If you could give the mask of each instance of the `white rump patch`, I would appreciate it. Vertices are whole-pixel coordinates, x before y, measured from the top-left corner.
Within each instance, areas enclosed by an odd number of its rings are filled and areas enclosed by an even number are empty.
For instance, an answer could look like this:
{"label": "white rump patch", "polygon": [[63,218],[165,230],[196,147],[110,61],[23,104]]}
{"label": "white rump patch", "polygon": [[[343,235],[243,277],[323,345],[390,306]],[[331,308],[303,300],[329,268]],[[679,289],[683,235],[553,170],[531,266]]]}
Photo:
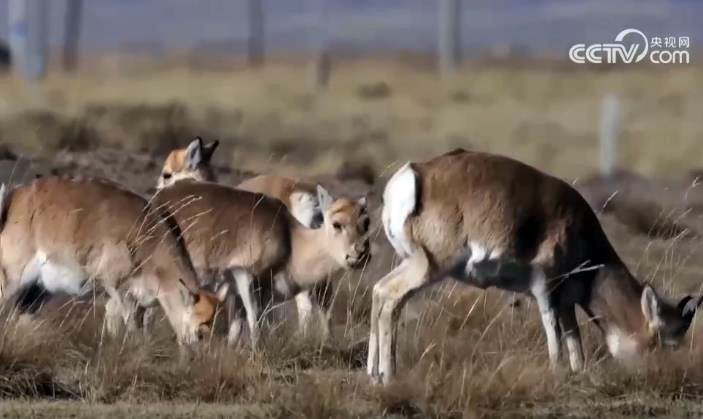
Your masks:
{"label": "white rump patch", "polygon": [[316,215],[320,214],[320,205],[315,195],[302,191],[293,191],[290,196],[291,207],[290,212],[301,224],[308,228],[311,228]]}
{"label": "white rump patch", "polygon": [[405,229],[405,223],[407,219],[415,210],[417,203],[417,175],[411,167],[410,163],[406,163],[389,180],[385,188],[383,197],[384,203],[382,215],[382,219],[386,235],[398,255],[404,258],[413,253],[413,244],[407,236]]}

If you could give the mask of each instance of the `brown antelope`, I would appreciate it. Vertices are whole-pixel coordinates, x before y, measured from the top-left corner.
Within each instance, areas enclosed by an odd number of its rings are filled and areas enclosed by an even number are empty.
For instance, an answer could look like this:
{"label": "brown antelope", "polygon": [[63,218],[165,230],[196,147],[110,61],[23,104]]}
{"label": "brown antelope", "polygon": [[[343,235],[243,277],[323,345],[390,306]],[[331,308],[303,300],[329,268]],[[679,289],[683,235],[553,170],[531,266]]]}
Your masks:
{"label": "brown antelope", "polygon": [[[271,174],[265,174],[244,180],[236,188],[255,193],[260,193],[278,199],[284,203],[293,217],[297,219],[303,226],[310,228],[321,228],[323,216],[316,188],[312,185],[289,178]],[[313,311],[317,314],[320,321],[322,339],[326,340],[329,334],[329,314],[318,299],[314,298],[312,291],[307,289],[294,296],[298,315],[298,330],[300,335],[308,335]]]}
{"label": "brown antelope", "polygon": [[0,293],[4,300],[15,296],[20,309],[33,309],[38,301],[59,292],[78,296],[98,286],[104,289],[109,297],[106,307],[106,326],[109,333],[114,333],[124,324],[131,330],[138,309],[160,303],[181,344],[189,345],[197,341],[209,329],[217,303],[227,292],[227,286],[222,287],[216,294],[199,289],[191,263],[173,228],[176,224],[152,210],[143,198],[106,180],[45,177],[1,194],[2,223],[0,235]]}
{"label": "brown antelope", "polygon": [[483,289],[493,287],[529,294],[536,299],[547,340],[550,363],[555,366],[560,356],[560,337],[564,335],[572,370],[581,370],[584,362],[575,306],[580,306],[603,330],[609,350],[615,358],[628,359],[655,343],[675,345],[686,333],[700,299],[684,298],[676,307],[662,299],[651,286],[639,283],[621,260],[605,235],[595,214],[577,191],[565,182],[512,159],[484,153],[456,150],[425,162],[404,164],[389,180],[384,190],[382,220],[387,237],[403,262],[374,285],[367,371],[375,382],[389,383],[395,371],[394,322],[405,301],[415,292],[448,276]]}
{"label": "brown antelope", "polygon": [[[322,213],[315,186],[289,178],[270,174],[253,177],[245,180],[238,185],[237,189],[263,194],[278,199],[284,203],[290,212],[303,226],[311,228],[319,228],[322,223]],[[158,181],[158,189],[171,185],[180,179],[192,179],[200,181],[216,181],[216,177],[210,165],[212,155],[219,142],[216,141],[205,146],[200,137],[196,137],[186,148],[172,151],[167,158]],[[322,322],[322,336],[326,337],[329,332],[329,314],[322,310],[320,303],[312,297],[310,291],[306,290],[295,296],[295,301],[298,313],[299,331],[301,335],[306,335],[309,329],[312,312],[315,311]],[[146,323],[150,322],[151,312],[147,317]]]}
{"label": "brown antelope", "polygon": [[[286,205],[291,213],[299,222],[307,227],[316,228],[321,225],[322,216],[317,198],[315,186],[289,178],[277,175],[267,174],[247,179],[240,183],[236,188],[257,193],[262,193],[280,200]],[[158,189],[171,185],[181,179],[190,179],[216,182],[217,178],[211,165],[212,155],[219,144],[217,140],[205,145],[200,137],[196,137],[186,148],[171,151],[167,157],[157,183]]]}
{"label": "brown antelope", "polygon": [[[359,267],[369,256],[369,243],[367,235],[369,224],[365,197],[355,201],[345,198],[333,199],[324,188],[318,186],[318,197],[323,215],[323,226],[318,229],[306,228],[293,217],[281,201],[264,195],[236,189],[214,183],[189,181],[184,180],[159,190],[153,199],[156,205],[168,207],[182,230],[186,245],[196,270],[201,277],[210,273],[223,274],[227,280],[233,281],[242,300],[250,332],[252,347],[256,347],[258,333],[257,326],[259,311],[258,302],[251,296],[255,277],[263,284],[270,280],[273,299],[286,300],[309,289],[339,269]],[[228,340],[233,343],[238,340],[242,325],[240,317],[231,322]]]}

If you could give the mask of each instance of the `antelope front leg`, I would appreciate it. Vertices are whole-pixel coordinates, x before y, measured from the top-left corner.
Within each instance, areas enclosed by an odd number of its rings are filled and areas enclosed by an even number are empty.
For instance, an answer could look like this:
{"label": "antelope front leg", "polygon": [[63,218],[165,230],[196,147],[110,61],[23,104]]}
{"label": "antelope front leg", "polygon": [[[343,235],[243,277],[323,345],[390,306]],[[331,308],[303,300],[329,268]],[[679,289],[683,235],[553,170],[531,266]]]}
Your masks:
{"label": "antelope front leg", "polygon": [[243,270],[238,269],[233,271],[236,287],[246,311],[246,317],[250,332],[252,351],[256,351],[258,344],[258,326],[259,308],[258,301],[254,299],[252,290],[251,288],[254,280],[251,274]]}
{"label": "antelope front leg", "polygon": [[246,313],[243,313],[243,306],[241,298],[239,295],[230,295],[226,301],[227,315],[229,326],[227,338],[227,343],[233,346],[239,344],[241,334],[244,324],[244,320]]}
{"label": "antelope front leg", "polygon": [[584,359],[581,339],[574,306],[560,310],[559,317],[560,324],[569,355],[570,367],[573,372],[577,372],[582,370],[584,365]]}
{"label": "antelope front leg", "polygon": [[537,302],[544,330],[546,335],[550,362],[552,368],[556,370],[561,356],[560,340],[561,330],[558,323],[557,312],[557,308],[551,298],[545,274],[540,271],[535,271],[532,276],[531,291]]}
{"label": "antelope front leg", "polygon": [[315,297],[311,295],[311,291],[304,291],[294,296],[298,314],[298,335],[305,337],[309,336],[311,332],[311,325],[313,320],[312,316],[313,310],[319,322],[320,331],[319,336],[323,343],[329,338],[330,332],[330,319],[328,311],[324,309]]}
{"label": "antelope front leg", "polygon": [[317,311],[318,319],[320,326],[320,334],[321,342],[326,342],[329,338],[331,332],[331,328],[330,309],[324,309],[321,305],[317,304]]}
{"label": "antelope front leg", "polygon": [[297,294],[294,298],[297,310],[298,318],[298,334],[304,337],[308,336],[310,327],[312,310],[314,309],[309,290],[305,290]]}
{"label": "antelope front leg", "polygon": [[145,307],[137,306],[135,313],[135,320],[137,328],[141,328],[143,333],[144,337],[148,337],[152,331],[155,321],[157,313],[158,307],[151,306],[149,307]]}
{"label": "antelope front leg", "polygon": [[110,297],[105,306],[105,312],[104,321],[108,335],[113,336],[113,337],[118,335],[123,322],[121,306],[120,302],[114,298]]}
{"label": "antelope front leg", "polygon": [[114,337],[118,335],[122,326],[125,326],[127,332],[133,332],[136,328],[135,314],[136,310],[136,305],[129,297],[121,295],[116,289],[106,288],[106,291],[109,297],[105,307],[105,319],[104,319],[108,334]]}

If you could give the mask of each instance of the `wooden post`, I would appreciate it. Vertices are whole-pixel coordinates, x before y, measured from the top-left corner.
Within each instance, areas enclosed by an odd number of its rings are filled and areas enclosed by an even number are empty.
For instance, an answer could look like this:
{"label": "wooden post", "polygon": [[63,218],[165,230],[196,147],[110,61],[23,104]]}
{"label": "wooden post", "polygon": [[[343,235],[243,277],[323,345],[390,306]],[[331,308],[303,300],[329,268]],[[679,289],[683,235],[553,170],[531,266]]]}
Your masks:
{"label": "wooden post", "polygon": [[600,167],[601,175],[605,177],[611,177],[615,172],[617,164],[617,137],[619,113],[619,104],[618,97],[613,94],[607,94],[602,101],[599,140],[600,138]]}
{"label": "wooden post", "polygon": [[311,19],[309,34],[309,42],[312,53],[312,61],[310,65],[311,81],[313,88],[325,88],[329,83],[331,75],[331,59],[328,47],[325,0],[308,0],[308,10],[310,11]]}
{"label": "wooden post", "polygon": [[438,8],[438,67],[441,77],[450,77],[454,75],[458,66],[461,61],[461,0],[439,0]]}
{"label": "wooden post", "polygon": [[78,47],[80,35],[83,0],[67,0],[66,10],[64,22],[64,40],[62,62],[63,70],[70,72],[76,69],[78,61]]}
{"label": "wooden post", "polygon": [[39,80],[45,76],[47,63],[48,15],[48,0],[9,0],[8,5],[10,47],[15,68],[22,78],[29,80]]}
{"label": "wooden post", "polygon": [[248,44],[248,61],[251,67],[258,67],[262,65],[264,61],[264,17],[263,0],[248,0],[249,31]]}

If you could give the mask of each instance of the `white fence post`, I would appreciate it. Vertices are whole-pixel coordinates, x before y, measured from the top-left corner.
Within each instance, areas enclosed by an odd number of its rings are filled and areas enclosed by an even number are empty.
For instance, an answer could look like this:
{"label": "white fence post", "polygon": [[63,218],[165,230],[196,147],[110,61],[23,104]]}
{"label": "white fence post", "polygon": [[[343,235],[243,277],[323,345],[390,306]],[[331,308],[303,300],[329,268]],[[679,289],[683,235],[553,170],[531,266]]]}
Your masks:
{"label": "white fence post", "polygon": [[600,167],[601,175],[605,177],[609,177],[613,175],[617,165],[617,137],[620,107],[618,97],[614,94],[607,94],[602,100],[599,138],[600,148]]}
{"label": "white fence post", "polygon": [[328,49],[327,17],[326,0],[308,0],[308,9],[311,15],[309,38],[310,47],[312,51],[311,74],[311,83],[314,88],[324,88],[328,85],[331,75],[331,62],[330,53]]}
{"label": "white fence post", "polygon": [[439,0],[438,9],[438,67],[441,77],[450,77],[455,74],[457,67],[461,60],[461,0]]}
{"label": "white fence post", "polygon": [[66,9],[64,23],[64,39],[62,64],[64,71],[74,71],[78,63],[78,48],[80,35],[83,0],[68,0],[66,4]]}
{"label": "white fence post", "polygon": [[249,0],[248,3],[249,33],[248,42],[248,59],[249,65],[256,67],[261,66],[264,61],[264,29],[265,15],[263,5],[263,0]]}
{"label": "white fence post", "polygon": [[9,41],[14,65],[22,77],[29,80],[37,80],[43,78],[46,72],[47,66],[48,11],[48,0],[9,0],[8,4],[9,30]]}

